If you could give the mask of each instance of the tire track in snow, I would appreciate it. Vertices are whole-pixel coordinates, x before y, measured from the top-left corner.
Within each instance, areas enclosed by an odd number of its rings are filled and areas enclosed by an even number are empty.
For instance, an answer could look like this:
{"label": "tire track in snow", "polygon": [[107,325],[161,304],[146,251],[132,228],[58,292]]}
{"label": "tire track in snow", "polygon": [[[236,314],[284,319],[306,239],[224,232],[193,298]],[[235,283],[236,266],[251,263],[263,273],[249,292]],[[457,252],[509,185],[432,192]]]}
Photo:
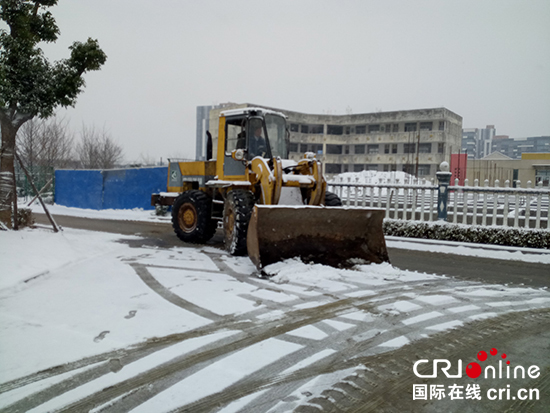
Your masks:
{"label": "tire track in snow", "polygon": [[[275,337],[285,340],[285,334],[300,327],[315,324],[327,319],[335,318],[355,325],[353,332],[336,334],[341,340],[329,344],[338,347],[338,359],[353,360],[357,355],[392,339],[409,335],[414,339],[418,339],[418,328],[426,329],[434,323],[429,322],[395,328],[390,332],[384,332],[344,347],[345,341],[366,332],[358,328],[361,323],[338,317],[354,311],[363,310],[380,316],[379,324],[374,324],[368,327],[381,330],[390,323],[398,323],[408,315],[390,316],[379,310],[379,306],[401,300],[406,300],[416,303],[415,298],[403,294],[405,286],[407,294],[425,296],[451,293],[440,288],[451,282],[458,287],[474,288],[483,284],[442,279],[401,282],[396,278],[382,287],[367,287],[376,293],[366,297],[348,297],[307,309],[296,310],[292,306],[305,300],[317,303],[328,298],[324,294],[300,297],[296,300],[283,303],[272,303],[287,311],[280,319],[269,321],[258,320],[251,322],[246,320],[262,312],[245,313],[239,316],[217,316],[218,320],[206,326],[187,332],[151,340],[118,352],[112,352],[90,358],[83,364],[110,359],[109,355],[133,356],[137,358],[178,342],[194,337],[203,336],[225,329],[241,330],[245,336],[234,342],[230,341],[206,352],[199,352],[191,358],[155,368],[131,380],[122,382],[67,407],[62,411],[79,410],[98,406],[119,398],[110,408],[115,410],[142,397],[146,399],[154,394],[141,391],[150,381],[161,384],[154,390],[156,395],[169,386],[172,378],[184,371],[191,373],[204,363],[222,359],[234,352],[264,340]],[[260,373],[254,374],[248,379],[252,383],[263,383],[265,388],[292,383],[291,388],[310,378],[321,371],[339,371],[341,366],[329,368],[320,363],[321,369],[307,369],[293,374],[292,379],[288,377],[263,377]],[[436,309],[444,314],[437,321],[453,320],[461,316],[428,302],[421,305],[423,314]],[[227,403],[251,393],[244,382],[237,385],[223,400]],[[366,288],[365,284],[346,280],[346,284],[353,284],[349,289],[331,293],[331,299]],[[478,297],[475,303],[481,310],[489,308],[486,303],[501,301],[502,297]],[[237,277],[239,281],[252,282],[260,288],[265,288],[266,281],[257,280],[241,274]],[[265,400],[276,395],[279,390],[275,388],[260,398]],[[284,360],[272,366],[274,371],[284,371]],[[327,348],[330,340],[320,342],[316,348]],[[180,298],[183,308],[189,309],[187,302]],[[12,381],[10,385],[23,384],[25,380],[19,379],[18,384]],[[26,382],[37,378],[28,376]],[[271,287],[278,292],[278,284]],[[121,358],[123,366],[129,364]],[[196,305],[198,311],[206,310]],[[460,305],[473,301],[464,300]],[[303,352],[304,358],[311,353]],[[498,312],[505,310],[490,308]],[[5,382],[0,389],[7,388]],[[225,267],[224,273],[231,272]]]}
{"label": "tire track in snow", "polygon": [[[440,411],[452,409],[452,411],[467,411],[468,406],[457,406],[452,403],[442,406],[433,401],[431,410],[426,408],[427,403],[412,405],[412,384],[417,384],[423,381],[412,374],[412,363],[420,358],[434,359],[441,358],[452,360],[461,359],[465,360],[472,359],[481,348],[490,348],[496,345],[501,346],[518,338],[518,332],[538,334],[541,330],[546,332],[550,321],[550,308],[505,314],[491,319],[473,322],[467,325],[408,345],[391,352],[359,359],[360,363],[368,368],[358,370],[318,396],[309,399],[299,406],[293,406],[292,410],[298,413],[341,412],[359,413],[369,411],[401,412],[405,408],[411,411]],[[548,393],[550,372],[548,368],[538,381],[531,383],[529,387],[539,387]],[[529,401],[524,403],[529,411],[544,411],[547,407],[544,402]],[[432,366],[426,365],[418,369],[425,374],[431,372]],[[521,402],[510,402],[512,409]],[[497,410],[502,411],[502,407],[493,405]],[[485,410],[476,404],[476,408]],[[498,344],[494,343],[497,336]]]}
{"label": "tire track in snow", "polygon": [[[478,321],[448,332],[439,333],[431,337],[420,340],[396,350],[374,355],[342,359],[341,354],[337,353],[310,366],[288,374],[276,374],[265,372],[248,377],[235,384],[194,403],[182,406],[172,412],[206,411],[218,411],[221,406],[226,406],[231,402],[250,395],[262,390],[295,383],[294,388],[298,388],[303,382],[319,376],[349,369],[356,370],[359,365],[368,366],[368,370],[362,368],[323,391],[321,396],[310,399],[299,407],[290,403],[283,409],[272,411],[281,412],[294,411],[303,413],[338,412],[351,412],[380,411],[391,397],[406,395],[412,400],[411,392],[412,384],[420,380],[412,375],[412,364],[416,359],[418,354],[422,354],[422,358],[446,358],[454,360],[458,357],[465,359],[472,358],[486,341],[494,344],[492,340],[495,334],[515,336],[517,329],[539,328],[541,323],[548,323],[550,319],[550,309],[507,314],[487,320]],[[245,412],[271,412],[269,404],[273,405],[281,401],[281,397],[269,400],[263,394],[239,410]],[[403,411],[404,405],[398,409],[382,411]],[[287,386],[284,393],[289,395]],[[547,381],[540,383],[546,387]]]}
{"label": "tire track in snow", "polygon": [[137,263],[129,263],[136,273],[146,285],[163,298],[173,304],[179,307],[196,314],[204,318],[214,321],[220,321],[222,317],[204,308],[185,300],[165,287],[152,276],[145,265]]}

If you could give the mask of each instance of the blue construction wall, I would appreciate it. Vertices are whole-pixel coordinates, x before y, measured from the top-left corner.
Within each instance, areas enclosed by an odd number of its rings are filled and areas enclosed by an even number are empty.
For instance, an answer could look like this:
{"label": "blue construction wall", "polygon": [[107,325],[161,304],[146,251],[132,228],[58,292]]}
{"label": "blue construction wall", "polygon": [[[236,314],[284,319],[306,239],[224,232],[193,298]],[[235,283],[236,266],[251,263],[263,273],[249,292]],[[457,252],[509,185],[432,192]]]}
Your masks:
{"label": "blue construction wall", "polygon": [[55,203],[64,206],[91,209],[131,209],[136,208],[153,209],[150,203],[152,193],[165,192],[167,188],[167,167],[155,167],[151,168],[140,168],[109,170],[55,170]]}

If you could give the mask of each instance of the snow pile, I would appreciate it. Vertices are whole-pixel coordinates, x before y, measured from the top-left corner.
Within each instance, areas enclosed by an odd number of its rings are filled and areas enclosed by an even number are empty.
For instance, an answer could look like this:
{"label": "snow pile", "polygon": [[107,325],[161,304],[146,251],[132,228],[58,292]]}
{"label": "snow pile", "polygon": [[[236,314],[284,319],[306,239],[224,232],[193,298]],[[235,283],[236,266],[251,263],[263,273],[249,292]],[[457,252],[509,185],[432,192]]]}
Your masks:
{"label": "snow pile", "polygon": [[291,282],[296,283],[300,283],[321,288],[330,291],[335,287],[339,287],[334,291],[342,290],[351,287],[346,283],[351,282],[358,283],[362,285],[377,286],[383,285],[388,281],[404,281],[404,282],[435,279],[441,279],[441,276],[422,274],[399,269],[388,263],[361,265],[357,265],[352,269],[339,269],[319,264],[310,264],[304,263],[299,259],[295,258],[286,260],[266,266],[263,271],[271,276],[270,281],[280,284],[285,284]]}
{"label": "snow pile", "polygon": [[401,171],[384,172],[376,171],[368,171],[364,170],[360,172],[348,172],[337,175],[328,183],[342,183],[365,184],[411,184],[419,182],[419,183],[430,183],[424,179],[419,180],[411,175]]}

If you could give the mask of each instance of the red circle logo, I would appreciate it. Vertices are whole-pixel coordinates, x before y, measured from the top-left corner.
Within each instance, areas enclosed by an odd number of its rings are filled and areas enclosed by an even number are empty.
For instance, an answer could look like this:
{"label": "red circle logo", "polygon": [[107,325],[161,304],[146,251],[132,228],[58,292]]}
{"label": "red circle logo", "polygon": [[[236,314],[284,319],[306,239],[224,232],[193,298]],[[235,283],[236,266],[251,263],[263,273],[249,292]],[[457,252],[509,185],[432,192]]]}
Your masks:
{"label": "red circle logo", "polygon": [[478,363],[474,362],[470,363],[466,366],[466,374],[471,378],[476,378],[480,376],[482,371],[481,367]]}

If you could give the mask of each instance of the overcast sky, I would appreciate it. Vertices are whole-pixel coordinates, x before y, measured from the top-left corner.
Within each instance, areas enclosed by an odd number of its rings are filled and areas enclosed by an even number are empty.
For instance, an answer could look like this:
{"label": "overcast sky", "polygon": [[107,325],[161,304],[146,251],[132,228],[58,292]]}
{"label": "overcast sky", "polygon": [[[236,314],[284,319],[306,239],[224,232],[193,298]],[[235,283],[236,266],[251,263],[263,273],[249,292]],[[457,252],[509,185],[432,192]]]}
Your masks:
{"label": "overcast sky", "polygon": [[75,108],[63,112],[76,132],[82,123],[106,128],[124,149],[126,161],[175,157],[194,157],[196,106],[229,102],[249,102],[306,113],[362,113],[438,107],[445,107],[463,117],[463,128],[495,125],[497,133],[517,137],[550,135],[550,0],[521,0],[375,0],[218,0],[59,0],[58,6],[51,8],[61,31],[58,43],[43,48],[54,61],[68,56],[67,47],[75,40],[97,39],[109,58],[101,70],[86,75],[86,87]]}

